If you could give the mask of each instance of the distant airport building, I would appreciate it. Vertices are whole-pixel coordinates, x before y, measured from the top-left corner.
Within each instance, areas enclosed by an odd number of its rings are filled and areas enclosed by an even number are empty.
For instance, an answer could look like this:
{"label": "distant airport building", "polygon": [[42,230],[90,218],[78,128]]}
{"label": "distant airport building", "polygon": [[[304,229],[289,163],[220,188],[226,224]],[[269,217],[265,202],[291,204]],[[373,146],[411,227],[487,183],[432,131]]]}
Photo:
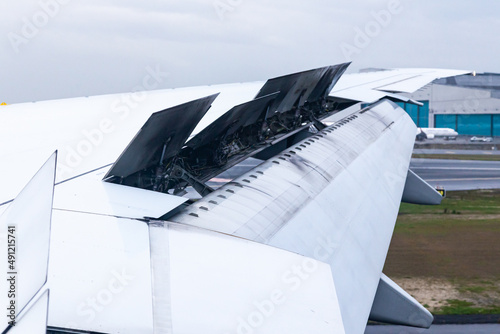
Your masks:
{"label": "distant airport building", "polygon": [[397,103],[405,109],[419,127],[427,127],[450,128],[455,130],[461,135],[488,136],[500,136],[500,74],[490,73],[480,73],[482,74],[458,76],[437,80],[409,96],[413,99],[422,102],[423,107],[408,103]]}

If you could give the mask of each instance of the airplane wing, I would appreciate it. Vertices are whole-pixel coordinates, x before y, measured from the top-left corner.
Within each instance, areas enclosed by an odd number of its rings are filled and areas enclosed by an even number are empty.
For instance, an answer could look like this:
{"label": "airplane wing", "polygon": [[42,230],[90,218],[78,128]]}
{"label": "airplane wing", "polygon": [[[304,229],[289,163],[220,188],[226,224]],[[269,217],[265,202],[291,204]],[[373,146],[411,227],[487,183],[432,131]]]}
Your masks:
{"label": "airplane wing", "polygon": [[399,101],[412,102],[406,95],[414,92],[426,85],[439,78],[469,74],[471,71],[453,70],[413,68],[406,68],[402,69],[376,70],[369,72],[365,72],[347,75],[342,77],[330,93],[331,97],[361,102],[372,103],[384,98],[388,98]]}
{"label": "airplane wing", "polygon": [[[432,205],[441,202],[438,193],[408,169],[416,128],[409,115],[385,97],[415,88],[430,79],[458,72],[413,70],[366,83],[352,77],[350,82],[380,95],[373,99],[336,94],[349,91],[342,76],[348,63],[277,77],[264,82],[156,91],[139,95],[127,94],[4,106],[0,114],[0,159],[2,245],[8,246],[8,226],[17,225],[19,243],[31,245],[19,248],[19,272],[18,326],[6,326],[5,334],[47,327],[59,333],[326,333],[363,333],[368,319],[422,327],[429,327],[433,317],[381,272],[401,201]],[[215,190],[206,182],[251,156],[264,159],[261,164]],[[344,109],[354,101],[378,101],[358,111]],[[57,149],[57,174],[54,179],[55,156],[44,162]],[[328,117],[333,123],[322,123]]]}

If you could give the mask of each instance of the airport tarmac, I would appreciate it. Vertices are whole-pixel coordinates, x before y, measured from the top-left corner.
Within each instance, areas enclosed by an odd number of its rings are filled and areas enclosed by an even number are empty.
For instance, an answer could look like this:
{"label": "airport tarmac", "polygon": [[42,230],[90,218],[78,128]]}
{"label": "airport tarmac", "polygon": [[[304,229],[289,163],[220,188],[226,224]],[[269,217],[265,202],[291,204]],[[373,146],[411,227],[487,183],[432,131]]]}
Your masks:
{"label": "airport tarmac", "polygon": [[[410,168],[417,174],[433,186],[443,186],[447,191],[460,190],[487,189],[500,189],[500,161],[459,160],[435,159],[411,159]],[[250,170],[262,162],[257,159],[249,158],[238,165],[221,174],[215,179],[208,183],[209,185],[216,188],[229,181]]]}
{"label": "airport tarmac", "polygon": [[450,149],[414,149],[413,152],[415,154],[442,154],[463,155],[500,155],[500,150],[470,150]]}
{"label": "airport tarmac", "polygon": [[457,160],[437,159],[411,159],[410,168],[418,175],[433,186],[443,186],[447,191],[458,190],[489,189],[500,189],[500,161]]}
{"label": "airport tarmac", "polygon": [[429,329],[422,329],[399,326],[371,325],[367,327],[365,334],[472,334],[470,333],[479,334],[500,334],[500,324],[471,324],[469,325],[434,325]]}

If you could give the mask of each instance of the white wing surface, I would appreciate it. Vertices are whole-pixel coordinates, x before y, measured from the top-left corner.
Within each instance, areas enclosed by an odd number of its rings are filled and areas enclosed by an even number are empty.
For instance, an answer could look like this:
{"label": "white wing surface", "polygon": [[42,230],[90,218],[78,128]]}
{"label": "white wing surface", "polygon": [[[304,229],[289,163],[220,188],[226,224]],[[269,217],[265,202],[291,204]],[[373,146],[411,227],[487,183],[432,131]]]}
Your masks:
{"label": "white wing surface", "polygon": [[371,103],[375,102],[385,97],[393,97],[397,99],[405,99],[403,95],[399,95],[399,93],[412,93],[436,79],[453,76],[469,74],[471,71],[454,70],[412,68],[398,69],[383,70],[344,75],[330,93],[330,96],[355,101]]}

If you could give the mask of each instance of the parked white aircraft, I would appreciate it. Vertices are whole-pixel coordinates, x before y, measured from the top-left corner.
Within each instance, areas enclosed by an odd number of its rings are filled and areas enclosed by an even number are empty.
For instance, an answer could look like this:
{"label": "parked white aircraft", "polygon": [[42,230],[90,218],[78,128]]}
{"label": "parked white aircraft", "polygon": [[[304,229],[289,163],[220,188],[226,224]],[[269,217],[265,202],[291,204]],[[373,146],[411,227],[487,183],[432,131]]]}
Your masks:
{"label": "parked white aircraft", "polygon": [[[399,99],[397,93],[417,89],[436,78],[467,73],[463,71],[421,70],[398,70],[342,76],[348,64],[341,64],[258,82],[112,95],[2,106],[0,112],[0,238],[4,252],[4,279],[0,281],[5,313],[2,333],[176,333],[363,333],[368,319],[413,326],[429,327],[433,316],[382,273],[400,202],[439,204],[442,196],[408,169],[416,127],[406,113],[386,98]],[[205,182],[250,156],[264,160],[260,165],[214,191]],[[182,196],[188,188],[194,188],[202,197],[198,202]],[[375,102],[362,110],[345,109],[360,101]],[[328,116],[334,123],[327,127],[320,121]]]}
{"label": "parked white aircraft", "polygon": [[418,135],[423,132],[428,137],[426,138],[431,139],[437,137],[444,137],[450,139],[454,139],[458,136],[458,132],[453,129],[449,128],[417,128],[417,130],[416,134]]}

